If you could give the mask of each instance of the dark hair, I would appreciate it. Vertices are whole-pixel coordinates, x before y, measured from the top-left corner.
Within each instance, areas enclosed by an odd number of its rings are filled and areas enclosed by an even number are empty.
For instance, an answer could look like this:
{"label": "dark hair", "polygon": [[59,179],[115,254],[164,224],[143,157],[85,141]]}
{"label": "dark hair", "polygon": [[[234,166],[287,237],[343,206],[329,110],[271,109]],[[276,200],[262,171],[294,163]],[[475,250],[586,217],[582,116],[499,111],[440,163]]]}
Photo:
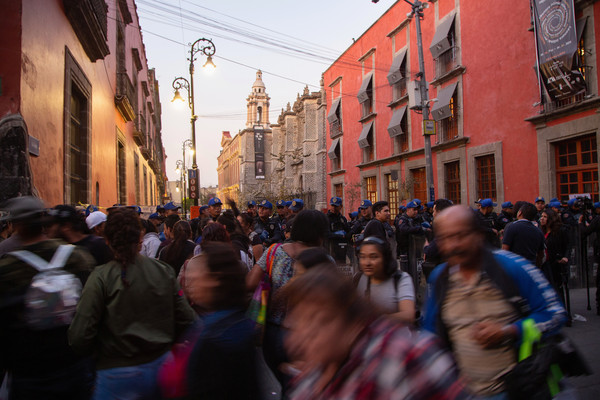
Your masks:
{"label": "dark hair", "polygon": [[321,265],[327,265],[335,268],[336,264],[326,251],[321,247],[315,247],[304,250],[297,257],[295,261],[301,263],[303,267],[307,270],[316,266]]}
{"label": "dark hair", "polygon": [[537,214],[537,208],[531,203],[525,202],[519,209],[519,210],[524,218],[530,221],[532,221],[536,218]]}
{"label": "dark hair", "polygon": [[390,204],[386,201],[378,201],[374,203],[372,207],[373,214],[382,210],[384,207],[389,205]]}
{"label": "dark hair", "polygon": [[104,229],[104,233],[110,247],[113,251],[115,260],[122,265],[121,278],[127,288],[130,284],[126,278],[126,266],[134,262],[138,254],[138,249],[142,230],[142,226],[139,216],[135,210],[127,208],[118,208],[108,214],[106,224]]}
{"label": "dark hair", "polygon": [[156,233],[157,231],[155,226],[150,220],[146,220],[142,219],[141,221],[144,229],[146,233],[152,233],[152,232]]}
{"label": "dark hair", "polygon": [[234,308],[244,308],[246,305],[246,287],[245,282],[246,270],[240,263],[235,250],[231,244],[227,243],[211,242],[202,245],[202,254],[193,258],[201,257],[205,257],[207,270],[217,279],[219,286],[213,291],[214,295],[211,306],[215,310]]}
{"label": "dark hair", "polygon": [[322,212],[315,210],[301,210],[295,217],[291,232],[291,240],[304,243],[308,246],[316,247],[320,246],[327,236],[329,229],[328,219]]}
{"label": "dark hair", "polygon": [[53,209],[49,210],[49,214],[52,216],[53,222],[58,224],[61,226],[70,225],[73,230],[77,232],[84,233],[90,233],[86,223],[84,214],[77,211],[77,209],[69,205],[56,205]]}
{"label": "dark hair", "polygon": [[[184,254],[186,245],[191,236],[191,228],[189,223],[184,220],[180,220],[175,225],[173,229],[173,241],[162,250],[160,259],[173,267],[178,272],[186,258],[194,254]],[[185,258],[182,263],[182,256],[185,256]]]}
{"label": "dark hair", "polygon": [[253,227],[254,219],[250,214],[246,212],[242,212],[240,215],[244,224],[246,224],[252,231]]}
{"label": "dark hair", "polygon": [[173,229],[173,228],[177,222],[181,220],[182,219],[178,216],[180,215],[173,214],[166,217],[164,223],[165,227],[170,228],[168,229]]}
{"label": "dark hair", "polygon": [[208,223],[202,232],[202,247],[207,242],[230,242],[230,237],[224,226],[218,223]]}
{"label": "dark hair", "polygon": [[453,205],[452,201],[451,201],[447,199],[438,199],[434,201],[434,205],[436,212],[440,212],[447,208],[448,208]]}
{"label": "dark hair", "polygon": [[392,251],[390,245],[387,241],[375,236],[370,236],[362,240],[359,250],[359,252],[363,245],[372,245],[376,246],[383,257],[384,267],[384,272],[387,278],[392,276],[398,269],[398,265],[396,261],[392,256]]}
{"label": "dark hair", "polygon": [[372,320],[378,315],[371,305],[360,297],[355,289],[351,279],[345,279],[335,268],[331,268],[324,266],[316,266],[287,284],[282,294],[286,296],[288,308],[292,310],[297,306],[302,303],[310,302],[314,304],[324,305],[328,304],[337,309],[342,317],[348,322],[363,322]]}
{"label": "dark hair", "polygon": [[241,226],[239,222],[236,218],[234,214],[229,210],[227,210],[217,218],[216,222],[220,224],[224,225],[227,231],[230,235],[234,233],[241,233],[242,231]]}
{"label": "dark hair", "polygon": [[562,224],[559,214],[550,208],[542,210],[547,216],[547,220],[546,225],[539,225],[545,235],[549,231],[553,233],[557,233],[561,230]]}
{"label": "dark hair", "polygon": [[527,203],[526,201],[516,201],[513,207],[514,212],[514,216],[516,217],[519,211],[523,205]]}

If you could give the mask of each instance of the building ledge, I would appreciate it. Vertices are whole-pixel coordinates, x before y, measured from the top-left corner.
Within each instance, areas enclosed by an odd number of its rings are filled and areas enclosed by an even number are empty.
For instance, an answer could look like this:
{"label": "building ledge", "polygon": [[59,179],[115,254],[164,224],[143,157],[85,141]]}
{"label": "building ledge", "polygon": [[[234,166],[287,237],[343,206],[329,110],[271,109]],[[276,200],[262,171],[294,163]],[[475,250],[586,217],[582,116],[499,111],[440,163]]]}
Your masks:
{"label": "building ledge", "polygon": [[451,70],[447,72],[439,77],[437,77],[429,83],[431,84],[429,85],[440,85],[455,77],[459,76],[465,73],[466,69],[466,67],[461,65],[457,65]]}
{"label": "building ledge", "polygon": [[466,137],[462,136],[464,137],[458,137],[444,142],[438,143],[436,143],[433,147],[432,145],[432,150],[439,151],[441,151],[448,148],[455,147],[463,145],[465,145],[470,141],[470,137]]}
{"label": "building ledge", "polygon": [[408,100],[409,97],[407,92],[407,94],[406,94],[395,100],[394,100],[387,105],[387,107],[393,108],[398,105]]}
{"label": "building ledge", "polygon": [[341,170],[337,170],[329,173],[327,174],[332,177],[341,175],[345,174],[346,170],[344,169],[339,169]]}
{"label": "building ledge", "polygon": [[558,109],[554,110],[550,112],[539,112],[541,114],[526,118],[524,120],[532,123],[536,125],[544,124],[546,122],[550,121],[566,116],[574,114],[599,107],[600,107],[600,97],[594,95],[594,98],[586,99],[580,102]]}
{"label": "building ledge", "polygon": [[358,120],[359,123],[363,123],[368,121],[372,119],[377,116],[377,113],[373,112],[371,113],[366,115],[362,117]]}

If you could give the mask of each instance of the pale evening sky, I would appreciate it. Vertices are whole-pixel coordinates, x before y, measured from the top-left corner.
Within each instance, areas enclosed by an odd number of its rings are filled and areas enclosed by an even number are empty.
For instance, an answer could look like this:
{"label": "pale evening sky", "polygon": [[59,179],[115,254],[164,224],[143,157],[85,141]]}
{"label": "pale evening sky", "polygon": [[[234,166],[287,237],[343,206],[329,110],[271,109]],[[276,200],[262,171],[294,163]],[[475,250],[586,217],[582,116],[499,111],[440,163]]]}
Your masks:
{"label": "pale evening sky", "polygon": [[[382,0],[377,5],[368,0],[305,0],[301,1],[281,0],[224,0],[218,1],[196,0],[136,0],[149,67],[156,68],[162,107],[162,137],[167,156],[166,170],[170,181],[180,179],[175,170],[176,160],[182,159],[182,142],[191,137],[190,110],[185,104],[172,103],[173,94],[172,83],[176,77],[182,76],[189,80],[189,44],[200,38],[212,39],[216,47],[214,62],[218,67],[209,75],[202,67],[207,58],[198,54],[194,77],[196,114],[200,117],[196,123],[197,157],[202,187],[218,184],[216,171],[222,131],[230,131],[232,136],[245,127],[246,115],[246,98],[250,93],[257,69],[262,69],[267,92],[271,98],[270,122],[275,123],[282,109],[288,102],[292,103],[307,83],[311,91],[319,91],[320,76],[337,57],[352,44],[352,38],[357,38],[393,4],[394,0]],[[188,155],[186,164],[191,167],[191,159]]]}

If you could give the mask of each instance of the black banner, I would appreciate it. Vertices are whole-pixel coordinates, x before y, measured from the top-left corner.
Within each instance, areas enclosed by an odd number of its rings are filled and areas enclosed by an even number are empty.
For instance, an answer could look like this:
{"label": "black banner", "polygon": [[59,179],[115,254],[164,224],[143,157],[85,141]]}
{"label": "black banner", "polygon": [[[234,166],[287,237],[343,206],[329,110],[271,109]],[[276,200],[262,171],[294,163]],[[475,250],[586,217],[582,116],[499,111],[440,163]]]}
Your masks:
{"label": "black banner", "polygon": [[561,100],[586,91],[585,81],[580,71],[574,68],[573,60],[578,48],[573,0],[533,0],[533,6],[538,62],[538,67],[541,74],[540,78],[552,100]]}
{"label": "black banner", "polygon": [[264,146],[264,129],[260,126],[256,126],[258,127],[254,127],[254,136],[255,158],[255,175],[256,179],[265,179],[265,169]]}

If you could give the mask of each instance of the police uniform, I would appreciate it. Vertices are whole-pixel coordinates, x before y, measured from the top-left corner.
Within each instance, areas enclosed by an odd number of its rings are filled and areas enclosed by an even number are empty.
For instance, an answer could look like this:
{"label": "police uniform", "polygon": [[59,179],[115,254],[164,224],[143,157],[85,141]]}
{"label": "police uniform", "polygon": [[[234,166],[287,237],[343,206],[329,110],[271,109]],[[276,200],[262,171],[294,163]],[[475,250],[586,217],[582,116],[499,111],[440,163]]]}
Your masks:
{"label": "police uniform", "polygon": [[[272,244],[277,243],[283,242],[284,238],[280,227],[280,223],[279,218],[275,217],[270,217],[264,220],[257,216],[255,223],[254,231],[259,234],[264,245],[268,247]],[[272,205],[268,200],[263,200],[258,206],[268,208],[272,210]]]}

